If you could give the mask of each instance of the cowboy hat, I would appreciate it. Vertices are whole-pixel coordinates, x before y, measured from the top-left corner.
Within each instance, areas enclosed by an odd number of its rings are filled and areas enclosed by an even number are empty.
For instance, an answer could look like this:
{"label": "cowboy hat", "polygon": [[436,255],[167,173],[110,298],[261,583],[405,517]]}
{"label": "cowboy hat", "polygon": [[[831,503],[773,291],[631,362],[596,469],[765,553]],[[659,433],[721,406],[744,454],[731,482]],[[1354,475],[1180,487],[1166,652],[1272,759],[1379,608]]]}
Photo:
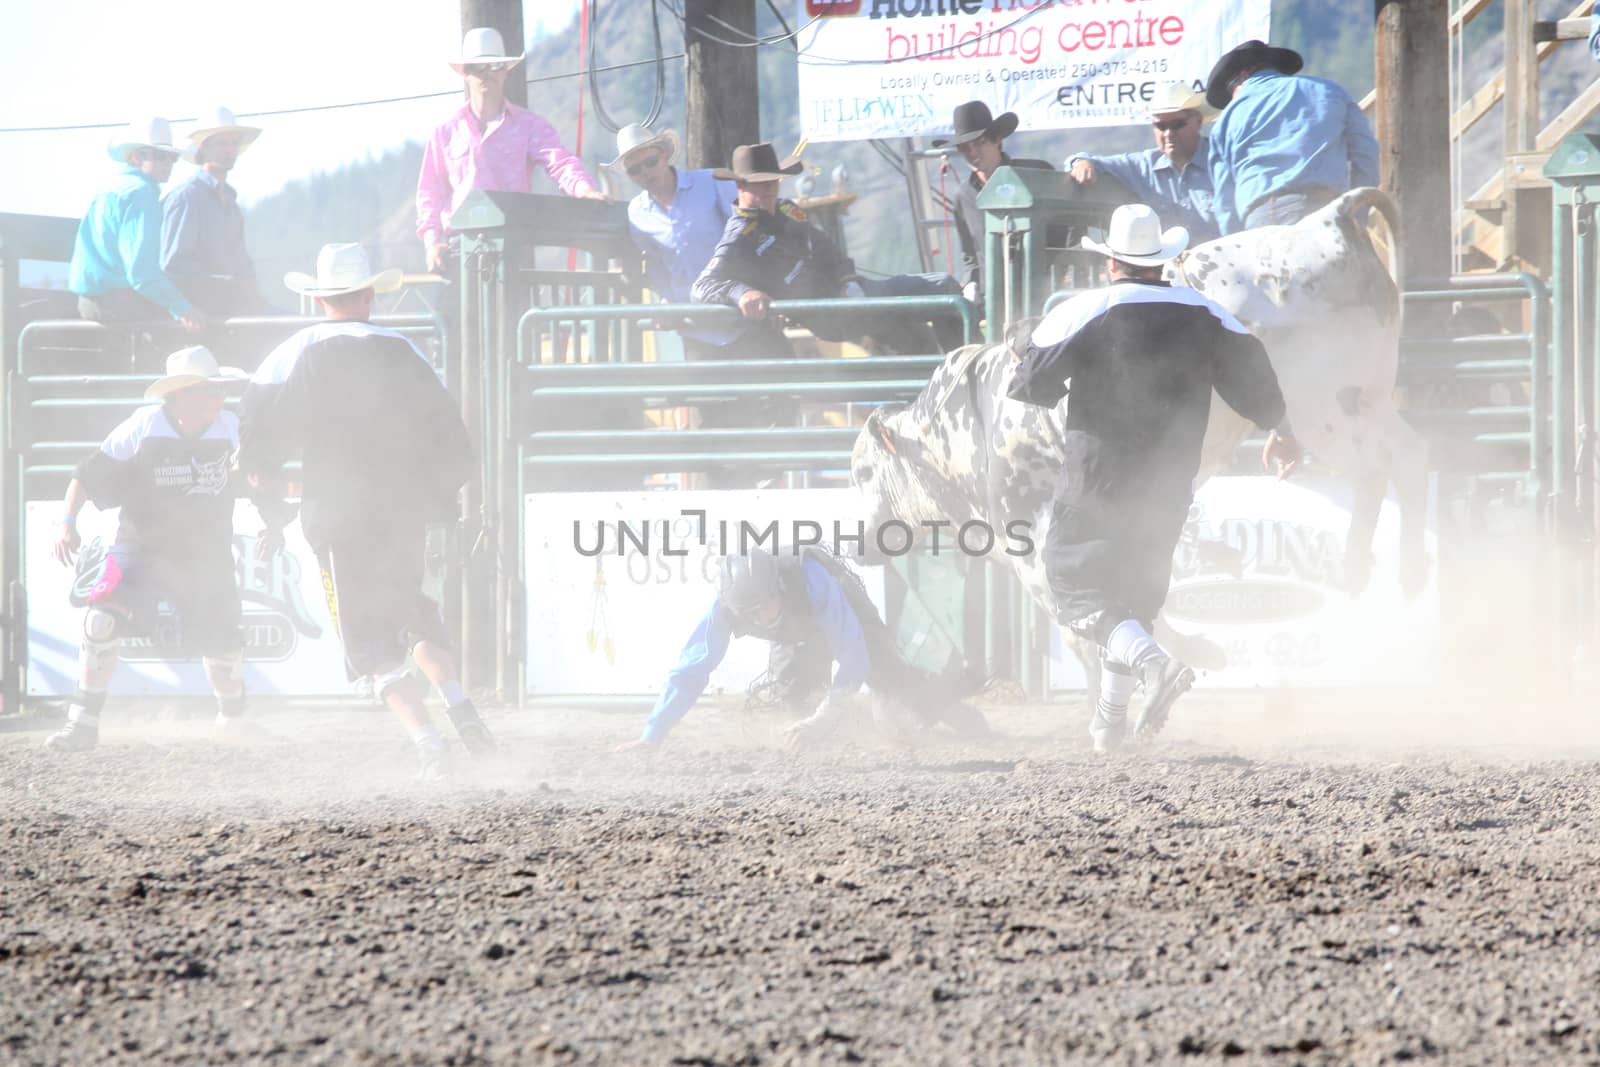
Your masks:
{"label": "cowboy hat", "polygon": [[237,368],[219,366],[215,357],[207,347],[197,345],[179,349],[168,356],[165,363],[166,374],[148,387],[144,395],[146,400],[160,400],[183,389],[200,384],[224,384],[247,379],[249,374]]}
{"label": "cowboy hat", "polygon": [[1303,67],[1304,59],[1299,53],[1291,49],[1270,46],[1259,40],[1250,40],[1236,47],[1221,57],[1211,71],[1206,84],[1206,101],[1218,110],[1225,108],[1231,100],[1233,92],[1229,85],[1241,70],[1263,67],[1273,69],[1285,74],[1294,74]]}
{"label": "cowboy hat", "polygon": [[1196,111],[1204,120],[1213,117],[1218,113],[1206,100],[1203,93],[1194,91],[1188,82],[1177,81],[1164,84],[1155,90],[1149,112],[1151,117],[1185,111]]}
{"label": "cowboy hat", "polygon": [[718,180],[737,180],[749,182],[775,181],[799,173],[805,168],[799,158],[791,157],[780,162],[771,143],[759,143],[752,145],[741,145],[734,150],[730,168],[712,170],[712,177]]}
{"label": "cowboy hat", "polygon": [[666,154],[669,163],[676,158],[679,146],[676,132],[669,128],[660,133],[653,133],[648,126],[640,124],[629,124],[618,130],[616,139],[617,153],[615,159],[603,165],[611,169],[624,165],[628,155],[650,148],[658,148]]}
{"label": "cowboy hat", "polygon": [[337,296],[369,288],[379,292],[393,291],[401,286],[402,271],[396,267],[374,274],[362,245],[351,243],[325,244],[319,252],[315,277],[298,271],[284,275],[284,285],[296,294],[317,297]]}
{"label": "cowboy hat", "polygon": [[143,148],[153,149],[178,155],[180,150],[173,144],[170,121],[158,116],[147,116],[135,120],[122,130],[108,145],[108,154],[118,162],[125,163],[129,154],[135,150]]}
{"label": "cowboy hat", "polygon": [[958,146],[974,140],[986,134],[996,141],[1000,141],[1014,133],[1019,124],[1018,116],[1013,112],[1002,113],[998,118],[992,116],[990,109],[984,101],[974,100],[958,106],[953,113],[954,134],[951,138],[933,140],[932,145],[937,148]]}
{"label": "cowboy hat", "polygon": [[234,133],[239,135],[239,148],[241,152],[257,139],[262,131],[257,127],[239,124],[233,112],[225,107],[217,106],[205,113],[199,121],[199,128],[190,131],[187,136],[194,150],[198,150],[209,137],[221,134]]}
{"label": "cowboy hat", "polygon": [[1189,234],[1185,227],[1177,226],[1163,231],[1155,210],[1143,204],[1126,204],[1117,208],[1111,217],[1109,232],[1100,234],[1100,240],[1093,236],[1096,229],[1082,239],[1082,248],[1131,264],[1142,266],[1158,266],[1180,254],[1188,246]]}
{"label": "cowboy hat", "polygon": [[449,62],[449,66],[459,74],[465,74],[467,66],[491,66],[509,69],[523,60],[524,54],[507,55],[501,34],[494,28],[480,27],[471,29],[464,34],[459,58]]}

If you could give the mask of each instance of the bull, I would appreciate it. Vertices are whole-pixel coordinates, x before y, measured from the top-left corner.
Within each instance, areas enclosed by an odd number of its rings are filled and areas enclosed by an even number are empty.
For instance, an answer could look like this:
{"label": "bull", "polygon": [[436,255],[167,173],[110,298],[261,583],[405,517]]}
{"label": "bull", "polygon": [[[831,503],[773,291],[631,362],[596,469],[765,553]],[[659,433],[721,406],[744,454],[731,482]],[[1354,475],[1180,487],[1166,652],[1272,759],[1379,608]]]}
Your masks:
{"label": "bull", "polygon": [[[1292,226],[1272,226],[1236,233],[1192,248],[1167,266],[1167,280],[1194,288],[1232,312],[1264,342],[1285,398],[1289,418],[1306,449],[1353,486],[1353,504],[1344,558],[1344,582],[1352,593],[1366,588],[1373,559],[1372,544],[1381,505],[1391,481],[1400,507],[1400,580],[1410,595],[1426,581],[1425,524],[1426,458],[1423,440],[1399,415],[1394,399],[1401,311],[1395,271],[1374,243],[1365,221],[1370,208],[1397,234],[1397,212],[1391,197],[1371,187],[1351,191]],[[1061,464],[1067,399],[1051,411],[1007,398],[1008,386],[1032,324],[1021,324],[1001,343],[967,346],[951,353],[913,403],[879,408],[868,419],[852,448],[851,481],[865,497],[867,521],[877,526],[896,518],[909,523],[982,521],[999,531],[1019,520],[1031,524],[1034,543],[1042,546]],[[1253,426],[1214,395],[1198,473],[1201,481],[1227,467]],[[1040,552],[1004,556],[1035,603],[1059,622]],[[1095,679],[1095,658],[1080,656]]]}

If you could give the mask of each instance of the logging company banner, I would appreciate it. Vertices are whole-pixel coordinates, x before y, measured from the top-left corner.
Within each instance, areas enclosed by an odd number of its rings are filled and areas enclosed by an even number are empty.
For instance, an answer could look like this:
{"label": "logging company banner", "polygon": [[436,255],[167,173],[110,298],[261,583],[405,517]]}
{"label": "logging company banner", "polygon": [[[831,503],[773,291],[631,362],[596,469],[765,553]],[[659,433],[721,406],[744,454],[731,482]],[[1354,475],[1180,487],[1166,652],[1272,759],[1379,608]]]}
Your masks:
{"label": "logging company banner", "polygon": [[986,101],[995,114],[1016,111],[1022,131],[1144,123],[1152,95],[1163,84],[1182,80],[1198,89],[1221,54],[1248,39],[1269,40],[1271,0],[801,0],[797,0],[802,29],[797,34],[800,106],[804,137],[816,141],[948,135],[955,106],[974,98]]}

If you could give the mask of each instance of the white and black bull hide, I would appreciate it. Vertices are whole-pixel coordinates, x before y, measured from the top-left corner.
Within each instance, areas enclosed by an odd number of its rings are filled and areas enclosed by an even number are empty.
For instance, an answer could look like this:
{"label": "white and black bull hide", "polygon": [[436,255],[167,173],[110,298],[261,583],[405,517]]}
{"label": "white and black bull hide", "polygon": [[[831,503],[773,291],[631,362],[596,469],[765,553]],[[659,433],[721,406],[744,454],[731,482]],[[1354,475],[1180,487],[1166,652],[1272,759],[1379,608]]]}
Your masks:
{"label": "white and black bull hide", "polygon": [[[1393,398],[1398,361],[1401,299],[1389,267],[1376,251],[1363,220],[1369,207],[1384,217],[1392,234],[1398,229],[1394,202],[1377,188],[1353,190],[1295,225],[1264,227],[1224,237],[1193,248],[1168,266],[1168,280],[1197,289],[1233,313],[1263,341],[1282,389],[1294,431],[1313,456],[1352,483],[1354,502],[1345,560],[1346,585],[1356,592],[1370,576],[1372,534],[1388,484],[1393,481],[1401,510],[1401,574],[1408,591],[1419,589],[1427,576],[1424,543],[1426,464],[1423,441],[1399,416]],[[915,402],[874,412],[855,442],[851,480],[866,497],[869,523],[982,520],[999,532],[1015,519],[1030,522],[1036,551],[1026,556],[1005,556],[1036,603],[1056,618],[1041,551],[1061,466],[1068,397],[1050,411],[1010,399],[1006,394],[1031,322],[1002,343],[968,346],[950,354]],[[1199,473],[1201,481],[1227,466],[1252,425],[1214,394]]]}

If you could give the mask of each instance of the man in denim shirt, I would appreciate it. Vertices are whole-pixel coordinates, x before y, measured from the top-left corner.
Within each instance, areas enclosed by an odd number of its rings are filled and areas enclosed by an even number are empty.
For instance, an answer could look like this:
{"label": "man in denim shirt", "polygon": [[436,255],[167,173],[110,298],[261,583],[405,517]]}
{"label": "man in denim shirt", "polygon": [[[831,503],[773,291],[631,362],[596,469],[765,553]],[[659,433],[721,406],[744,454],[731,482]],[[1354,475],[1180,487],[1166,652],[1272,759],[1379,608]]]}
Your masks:
{"label": "man in denim shirt", "polygon": [[261,129],[238,124],[229,108],[218,107],[189,136],[193,161],[199,167],[189,179],[172,189],[163,200],[162,263],[164,271],[185,294],[208,314],[219,318],[260,313],[265,308],[256,286],[255,272],[245,244],[244,220],[235,189],[226,181],[240,154],[258,138]]}
{"label": "man in denim shirt", "polygon": [[1304,63],[1299,53],[1252,40],[1227,53],[1215,66],[1207,82],[1206,101],[1223,112],[1212,128],[1210,150],[1216,214],[1223,234],[1260,226],[1293,224],[1352,188],[1379,184],[1378,145],[1367,120],[1349,94],[1335,82],[1296,74]]}
{"label": "man in denim shirt", "polygon": [[1072,155],[1066,164],[1074,179],[1082,185],[1091,185],[1103,173],[1125,184],[1140,202],[1155,209],[1163,227],[1184,226],[1195,245],[1220,235],[1213,211],[1213,193],[1207,140],[1200,134],[1203,123],[1215,113],[1187,82],[1173,82],[1158,90],[1150,113],[1156,148],[1112,156]]}

